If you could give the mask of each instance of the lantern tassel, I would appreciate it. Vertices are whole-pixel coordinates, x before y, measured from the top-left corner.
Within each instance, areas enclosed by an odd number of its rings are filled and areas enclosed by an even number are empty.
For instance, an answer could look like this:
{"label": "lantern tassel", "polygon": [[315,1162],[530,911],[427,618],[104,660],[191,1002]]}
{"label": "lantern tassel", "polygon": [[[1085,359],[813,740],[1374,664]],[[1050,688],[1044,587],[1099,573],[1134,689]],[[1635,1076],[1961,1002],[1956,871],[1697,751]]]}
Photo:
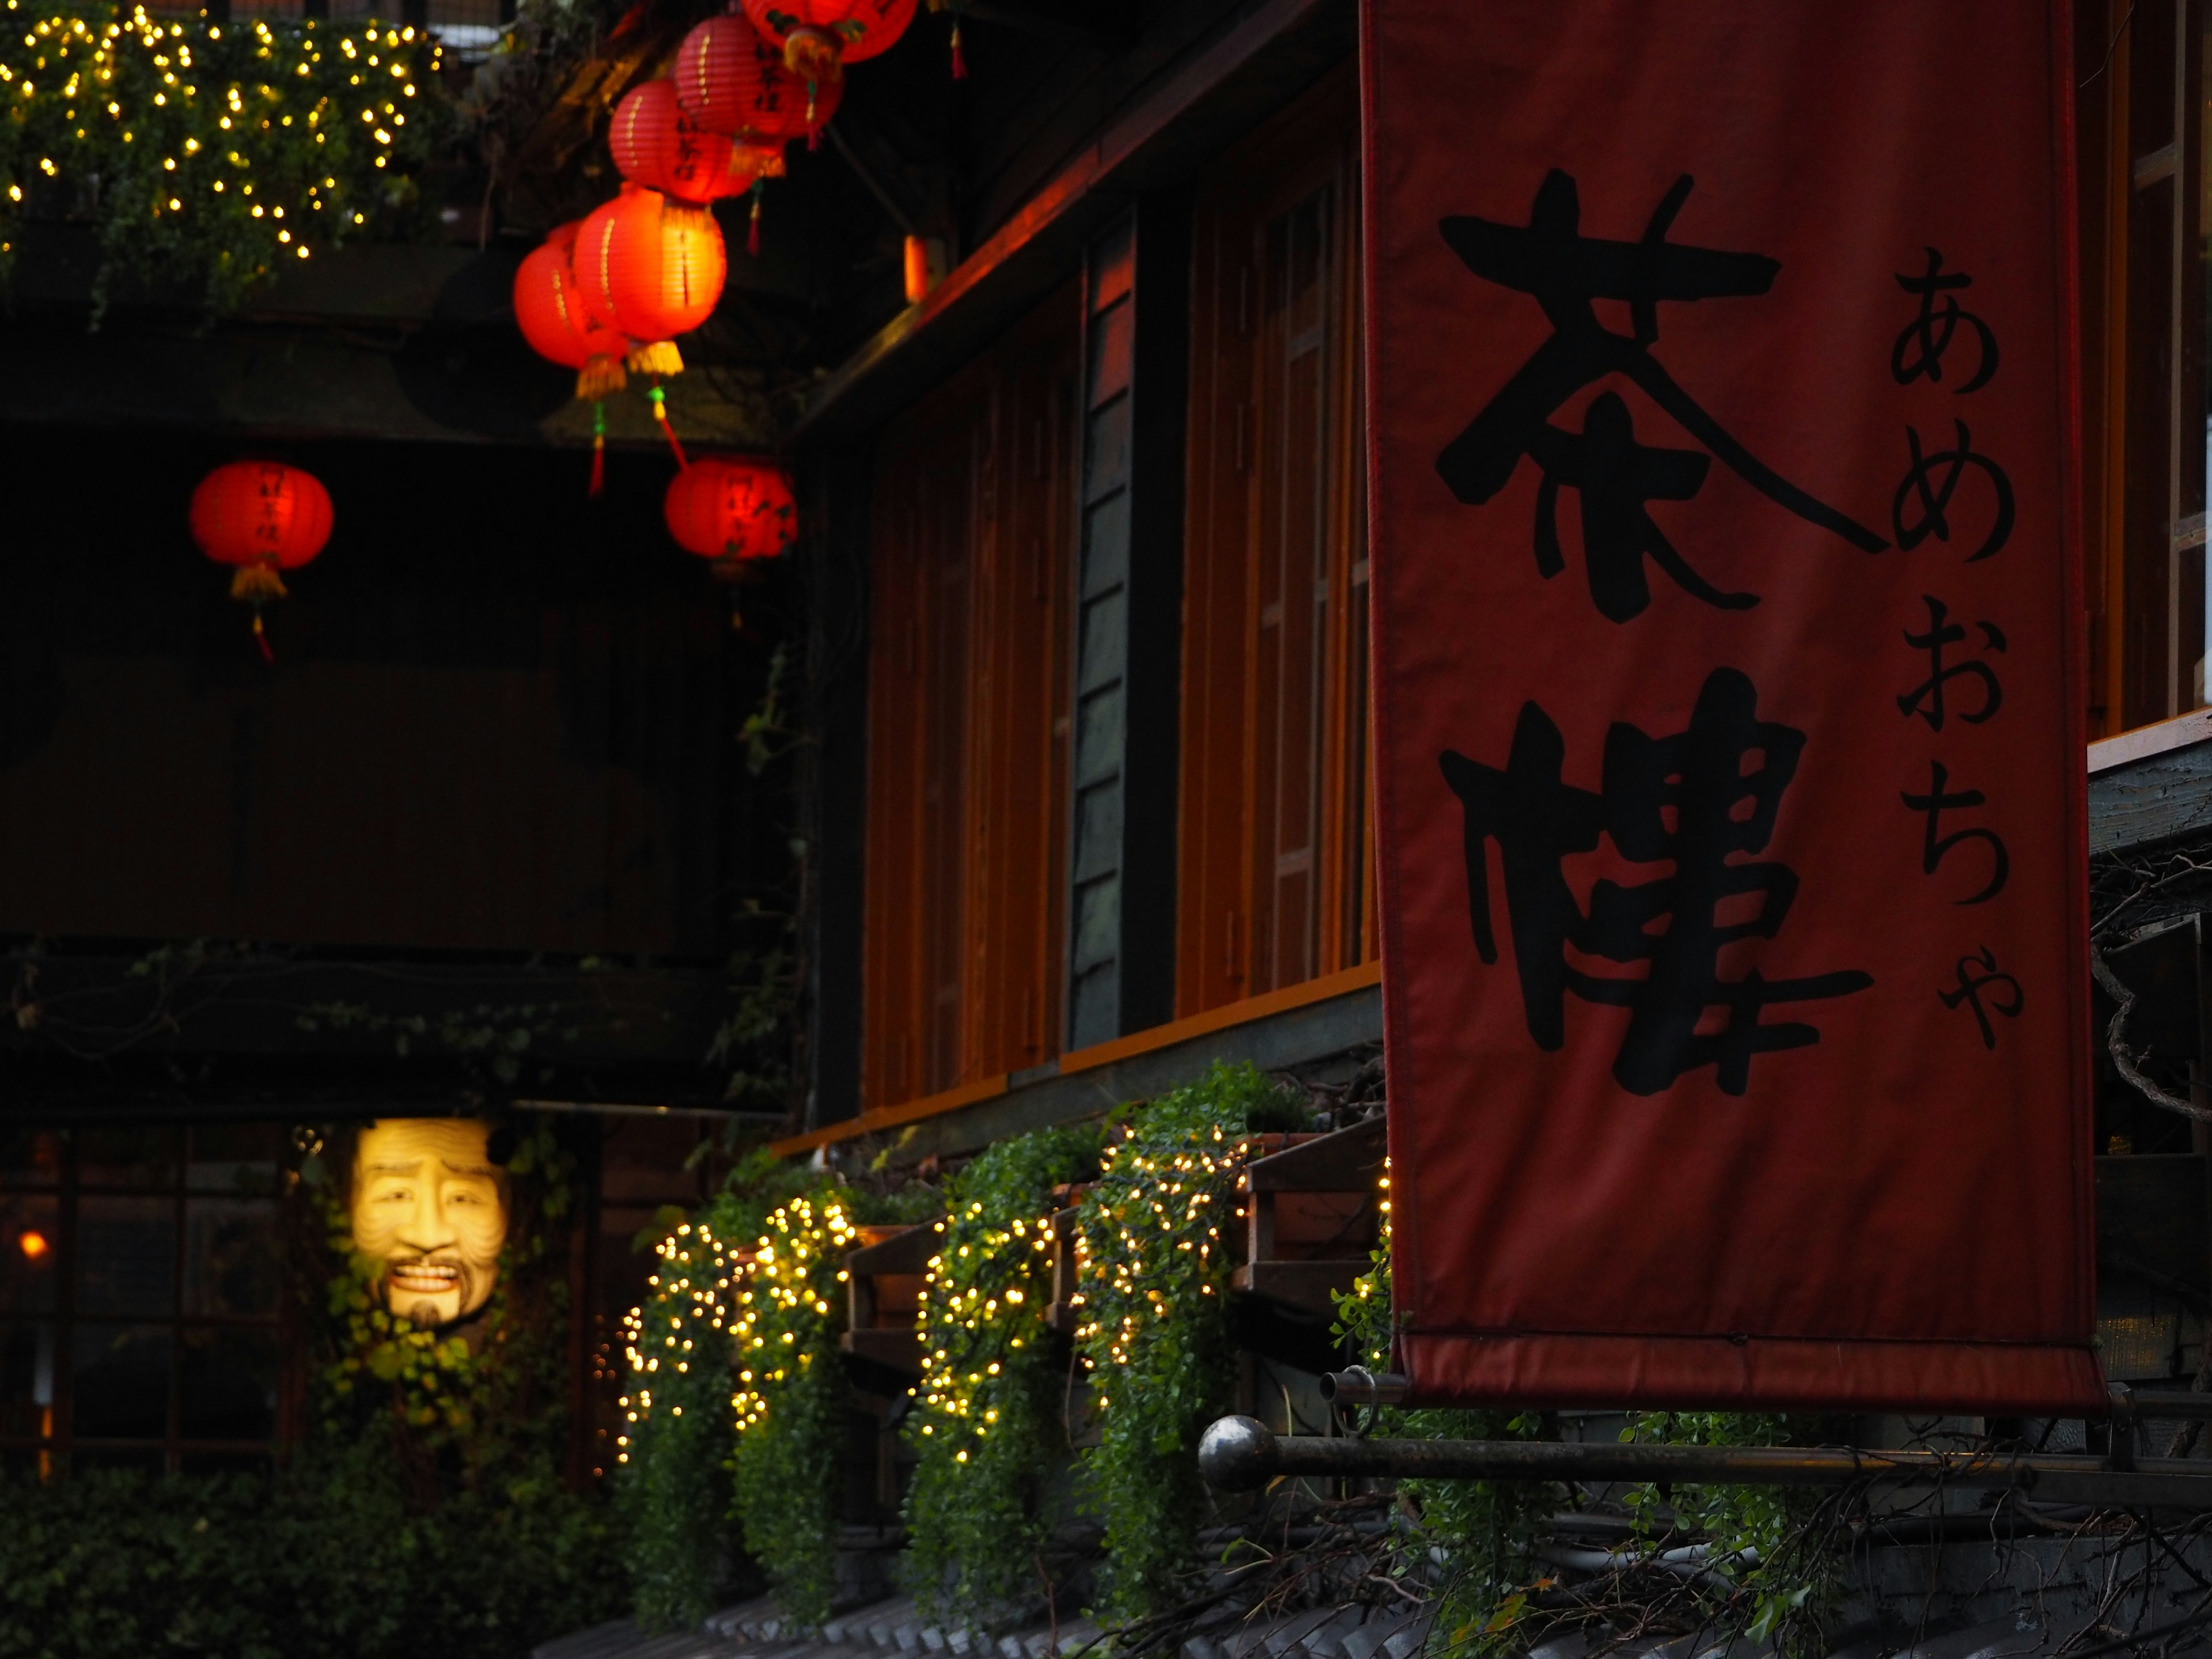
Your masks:
{"label": "lantern tassel", "polygon": [[274,662],[273,650],[267,637],[261,615],[257,607],[252,617],[252,627],[257,646],[265,662],[272,665]]}
{"label": "lantern tassel", "polygon": [[653,414],[673,452],[680,469],[688,469],[688,459],[670,422],[666,410],[663,389],[656,385],[649,392]]}
{"label": "lantern tassel", "polygon": [[664,378],[683,374],[684,367],[679,350],[672,340],[635,344],[627,357],[629,368],[635,372]]}
{"label": "lantern tassel", "polygon": [[820,147],[820,137],[817,117],[818,82],[811,76],[807,81],[807,101],[805,118],[807,130],[807,146],[810,152],[817,152]]}
{"label": "lantern tassel", "polygon": [[605,426],[604,404],[595,401],[593,407],[593,450],[588,494],[589,498],[597,498],[603,494],[605,473]]}
{"label": "lantern tassel", "polygon": [[747,238],[747,250],[750,256],[757,258],[760,252],[761,240],[761,223],[764,191],[764,182],[757,179],[752,187]]}
{"label": "lantern tassel", "polygon": [[283,599],[288,592],[274,563],[258,562],[240,566],[234,572],[230,586],[230,597],[234,600],[252,605],[258,608],[263,604]]}
{"label": "lantern tassel", "polygon": [[963,52],[960,22],[956,15],[952,25],[951,39],[952,78],[957,82],[965,81],[969,76]]}
{"label": "lantern tassel", "polygon": [[592,354],[577,374],[576,394],[579,398],[598,399],[623,389],[627,382],[627,376],[623,362],[602,354]]}

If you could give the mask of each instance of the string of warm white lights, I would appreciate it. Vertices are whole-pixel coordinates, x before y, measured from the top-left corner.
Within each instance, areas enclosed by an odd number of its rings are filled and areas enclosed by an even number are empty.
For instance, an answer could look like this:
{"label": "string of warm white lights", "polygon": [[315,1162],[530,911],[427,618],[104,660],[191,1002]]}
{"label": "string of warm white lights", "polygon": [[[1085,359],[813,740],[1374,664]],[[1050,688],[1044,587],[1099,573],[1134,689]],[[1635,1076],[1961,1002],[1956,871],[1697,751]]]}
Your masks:
{"label": "string of warm white lights", "polygon": [[0,39],[0,256],[14,252],[24,216],[93,219],[111,262],[204,275],[217,289],[239,289],[282,260],[295,260],[405,214],[414,204],[410,172],[430,149],[441,47],[416,27],[319,21],[216,23],[158,17],[140,5],[82,9],[7,0]]}

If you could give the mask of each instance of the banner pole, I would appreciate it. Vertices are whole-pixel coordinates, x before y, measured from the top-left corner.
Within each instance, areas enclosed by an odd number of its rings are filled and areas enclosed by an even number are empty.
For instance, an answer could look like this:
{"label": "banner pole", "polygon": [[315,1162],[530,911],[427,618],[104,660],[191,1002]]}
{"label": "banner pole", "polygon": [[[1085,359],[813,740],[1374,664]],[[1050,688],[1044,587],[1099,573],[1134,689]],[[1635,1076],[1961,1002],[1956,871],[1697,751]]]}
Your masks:
{"label": "banner pole", "polygon": [[1868,1484],[1940,1486],[2032,1492],[2041,1501],[2100,1506],[2155,1507],[2212,1510],[2212,1475],[2202,1460],[2143,1459],[2127,1468],[2093,1456],[2044,1454],[1982,1455],[1838,1447],[1743,1448],[1668,1444],[1455,1440],[1383,1440],[1278,1435],[1254,1419],[1232,1415],[1218,1419],[1207,1430],[1199,1450],[1200,1470],[1209,1484],[1223,1491],[1254,1491],[1279,1478],[1402,1478],[1571,1482],[1711,1483],[1812,1487]]}

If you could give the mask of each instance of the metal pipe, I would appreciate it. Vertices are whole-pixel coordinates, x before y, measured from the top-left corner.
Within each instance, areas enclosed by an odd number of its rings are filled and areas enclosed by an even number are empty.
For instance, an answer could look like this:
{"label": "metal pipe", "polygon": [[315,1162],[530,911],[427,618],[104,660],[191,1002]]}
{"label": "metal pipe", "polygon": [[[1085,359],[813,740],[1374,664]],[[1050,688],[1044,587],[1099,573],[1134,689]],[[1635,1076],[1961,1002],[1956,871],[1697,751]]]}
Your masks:
{"label": "metal pipe", "polygon": [[1876,1481],[2029,1492],[2045,1503],[2212,1510],[2212,1465],[2185,1459],[2143,1460],[2134,1470],[2118,1471],[2095,1457],[2056,1455],[1961,1455],[1850,1448],[1746,1448],[1651,1443],[1391,1440],[1278,1436],[1251,1417],[1232,1416],[1217,1420],[1206,1431],[1199,1451],[1200,1470],[1209,1484],[1225,1491],[1255,1490],[1279,1477],[1334,1479],[1374,1477],[1577,1482],[1691,1483],[1823,1486]]}
{"label": "metal pipe", "polygon": [[1410,1385],[1408,1377],[1395,1373],[1374,1373],[1363,1367],[1352,1367],[1342,1371],[1325,1373],[1318,1378],[1318,1392],[1325,1401],[1348,1407],[1399,1405],[1406,1399]]}

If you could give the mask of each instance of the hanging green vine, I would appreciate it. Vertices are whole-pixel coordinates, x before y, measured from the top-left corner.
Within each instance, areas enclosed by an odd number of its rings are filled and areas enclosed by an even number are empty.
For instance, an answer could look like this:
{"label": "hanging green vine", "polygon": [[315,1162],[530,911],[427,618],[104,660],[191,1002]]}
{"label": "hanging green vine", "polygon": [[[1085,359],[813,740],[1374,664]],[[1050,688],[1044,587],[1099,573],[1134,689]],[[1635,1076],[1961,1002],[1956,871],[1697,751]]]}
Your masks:
{"label": "hanging green vine", "polygon": [[1088,1177],[1097,1165],[1101,1137],[1095,1128],[1052,1128],[993,1146],[955,1177],[924,1290],[921,1322],[924,1375],[902,1432],[918,1460],[904,1504],[909,1545],[902,1565],[908,1586],[925,1605],[944,1616],[982,1626],[1049,1579],[1043,1559],[1051,1519],[1044,1506],[1042,1483],[1066,1452],[1060,1417],[1064,1351],[1045,1322],[1055,1255],[1050,1221],[1054,1187]]}
{"label": "hanging green vine", "polygon": [[643,1302],[624,1319],[628,1378],[621,1405],[626,1420],[618,1437],[616,1491],[624,1524],[625,1556],[633,1587],[635,1616],[652,1628],[672,1629],[695,1624],[710,1612],[727,1576],[732,1502],[731,1465],[737,1449],[732,1403],[734,1342],[750,1267],[768,1218],[781,1202],[819,1183],[807,1170],[757,1151],[732,1170],[721,1193],[694,1215],[669,1212],[650,1238],[658,1260]]}
{"label": "hanging green vine", "polygon": [[212,304],[231,304],[256,280],[356,235],[389,234],[405,227],[418,206],[412,175],[429,154],[443,121],[437,42],[414,27],[360,23],[182,21],[156,16],[138,6],[8,3],[0,26],[0,264],[15,251],[26,216],[90,219],[98,228],[102,257],[94,295],[97,309],[115,271],[202,283]]}
{"label": "hanging green vine", "polygon": [[1136,1111],[1103,1157],[1101,1174],[1081,1205],[1082,1318],[1076,1342],[1091,1381],[1101,1440],[1082,1455],[1089,1496],[1105,1523],[1107,1610],[1127,1617],[1152,1612],[1172,1600],[1191,1561],[1197,1527],[1209,1504],[1194,1455],[1200,1431],[1229,1399],[1232,1362],[1226,1306],[1231,1263],[1226,1235],[1237,1216],[1237,1176],[1248,1131],[1304,1122],[1303,1105],[1249,1066],[1215,1066],[1206,1078]]}
{"label": "hanging green vine", "polygon": [[653,1629],[695,1625],[712,1611],[722,1551],[723,1521],[730,1506],[728,1465],[735,1443],[729,1407],[732,1279],[743,1270],[732,1244],[705,1218],[680,1224],[657,1248],[659,1270],[649,1278],[647,1298],[624,1322],[630,1390],[621,1401],[627,1422],[618,1438],[617,1491],[623,1509],[636,1618]]}
{"label": "hanging green vine", "polygon": [[838,1338],[845,1325],[844,1255],[859,1243],[848,1194],[827,1187],[779,1205],[761,1232],[733,1319],[737,1382],[729,1403],[737,1432],[732,1463],[734,1506],[747,1550],[769,1573],[786,1612],[801,1626],[817,1626],[831,1613],[847,1384],[839,1364]]}

